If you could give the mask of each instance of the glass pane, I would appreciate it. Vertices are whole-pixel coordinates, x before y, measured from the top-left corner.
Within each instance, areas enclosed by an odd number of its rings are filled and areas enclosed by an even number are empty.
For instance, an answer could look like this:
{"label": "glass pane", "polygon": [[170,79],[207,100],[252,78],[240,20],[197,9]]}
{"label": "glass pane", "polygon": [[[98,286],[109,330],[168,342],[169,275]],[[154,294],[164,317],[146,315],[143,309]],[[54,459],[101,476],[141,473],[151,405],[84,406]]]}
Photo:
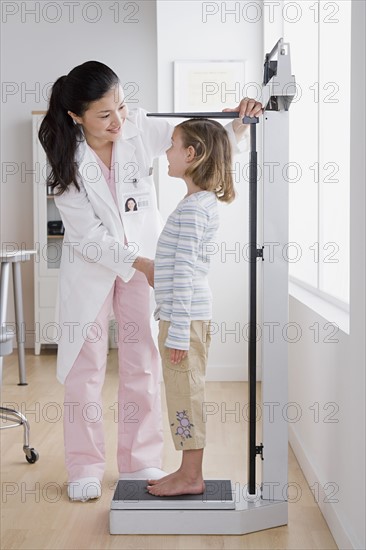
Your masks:
{"label": "glass pane", "polygon": [[316,85],[318,78],[318,25],[316,21],[316,13],[313,7],[317,4],[313,1],[297,3],[298,11],[301,6],[301,16],[291,12],[293,2],[284,2],[284,39],[290,43],[291,61],[291,68],[297,83],[297,94],[290,107],[289,161],[291,168],[289,172],[289,239],[291,243],[296,243],[288,249],[291,253],[289,268],[289,274],[317,288],[317,265],[315,261],[314,243],[318,241],[318,131],[318,104],[315,100]]}
{"label": "glass pane", "polygon": [[319,107],[319,150],[320,180],[319,187],[320,212],[319,289],[347,303],[349,302],[349,238],[350,186],[350,106],[351,2],[322,2],[320,22],[320,68]]}

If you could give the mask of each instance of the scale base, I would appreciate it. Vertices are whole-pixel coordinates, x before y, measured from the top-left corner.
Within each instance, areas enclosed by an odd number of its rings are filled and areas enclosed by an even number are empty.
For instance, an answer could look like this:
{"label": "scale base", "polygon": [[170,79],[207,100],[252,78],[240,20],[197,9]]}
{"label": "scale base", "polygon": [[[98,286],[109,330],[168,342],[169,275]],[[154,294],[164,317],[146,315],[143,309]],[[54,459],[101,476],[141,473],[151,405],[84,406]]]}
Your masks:
{"label": "scale base", "polygon": [[205,493],[196,495],[184,495],[168,497],[157,497],[147,492],[146,487],[147,484],[146,480],[120,480],[117,485],[112,502],[111,509],[118,510],[129,510],[133,509],[138,510],[144,509],[145,510],[190,510],[235,509],[235,503],[230,480],[211,480],[205,481]]}
{"label": "scale base", "polygon": [[234,487],[229,480],[206,480],[206,493],[202,495],[187,495],[176,497],[155,497],[146,493],[146,480],[119,480],[112,502],[110,513],[110,534],[114,535],[121,534],[129,535],[142,534],[192,534],[226,534],[239,535],[279,526],[286,525],[288,520],[288,503],[284,501],[275,501],[263,500],[258,496],[253,498],[246,495],[247,486],[236,483]]}

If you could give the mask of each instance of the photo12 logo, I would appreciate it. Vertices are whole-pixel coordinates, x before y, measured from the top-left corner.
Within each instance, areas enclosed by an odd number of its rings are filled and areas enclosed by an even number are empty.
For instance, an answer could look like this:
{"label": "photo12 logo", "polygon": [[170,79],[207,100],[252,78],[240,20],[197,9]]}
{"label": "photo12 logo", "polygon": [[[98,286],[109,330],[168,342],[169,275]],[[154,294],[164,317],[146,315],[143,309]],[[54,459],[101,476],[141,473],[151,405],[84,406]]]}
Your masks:
{"label": "photo12 logo", "polygon": [[110,2],[106,1],[94,2],[67,1],[63,2],[56,1],[52,2],[21,2],[17,1],[9,2],[1,2],[1,19],[2,23],[20,22],[24,24],[44,23],[55,24],[59,22],[66,22],[71,24],[84,22],[88,24],[95,24],[104,19],[109,22],[128,24],[134,24],[139,23],[139,16],[140,6],[137,2],[129,1],[120,1]]}
{"label": "photo12 logo", "polygon": [[312,2],[314,3],[295,1],[284,2],[276,1],[265,1],[262,2],[258,1],[238,2],[202,2],[202,23],[216,22],[220,21],[222,23],[230,22],[241,23],[258,23],[263,20],[272,24],[276,20],[281,19],[288,23],[296,23],[300,21],[306,12],[312,12],[314,24],[320,21],[327,23],[339,23],[337,16],[339,8],[338,2],[330,2],[322,3],[321,7],[319,2]]}

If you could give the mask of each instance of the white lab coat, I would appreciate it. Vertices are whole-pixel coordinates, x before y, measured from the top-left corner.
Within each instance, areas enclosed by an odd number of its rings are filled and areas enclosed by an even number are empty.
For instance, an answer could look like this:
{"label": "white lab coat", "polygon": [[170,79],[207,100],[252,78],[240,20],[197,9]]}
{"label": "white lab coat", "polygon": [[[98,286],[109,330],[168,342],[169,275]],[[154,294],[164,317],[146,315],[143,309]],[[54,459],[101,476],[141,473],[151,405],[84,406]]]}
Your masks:
{"label": "white lab coat", "polygon": [[[172,126],[165,120],[146,117],[142,108],[131,112],[124,123],[122,137],[115,145],[114,159],[118,208],[100,168],[93,154],[84,142],[80,144],[77,154],[80,177],[80,192],[73,186],[60,196],[54,198],[61,215],[65,230],[59,281],[59,320],[58,379],[63,383],[77,357],[88,333],[88,329],[100,310],[117,276],[128,282],[134,274],[132,263],[138,255],[154,258],[158,236],[162,228],[162,220],[158,210],[152,171],[153,159],[166,151],[171,142]],[[125,202],[131,196],[142,205],[137,211],[125,212]],[[126,238],[130,246],[124,245]]]}
{"label": "white lab coat", "polygon": [[[122,137],[115,145],[116,188],[118,208],[100,168],[92,152],[83,141],[79,146],[77,155],[80,177],[80,193],[73,185],[61,195],[54,198],[61,215],[65,230],[59,281],[59,330],[57,376],[62,384],[75,361],[88,334],[88,329],[96,318],[118,275],[127,283],[136,271],[131,266],[137,255],[154,258],[158,237],[163,225],[157,206],[156,193],[152,173],[153,159],[163,154],[170,145],[173,128],[166,120],[159,118],[149,118],[141,108],[130,112],[123,126]],[[132,197],[138,202],[138,211],[125,212],[125,202]],[[230,123],[227,128],[235,151],[236,140]]]}

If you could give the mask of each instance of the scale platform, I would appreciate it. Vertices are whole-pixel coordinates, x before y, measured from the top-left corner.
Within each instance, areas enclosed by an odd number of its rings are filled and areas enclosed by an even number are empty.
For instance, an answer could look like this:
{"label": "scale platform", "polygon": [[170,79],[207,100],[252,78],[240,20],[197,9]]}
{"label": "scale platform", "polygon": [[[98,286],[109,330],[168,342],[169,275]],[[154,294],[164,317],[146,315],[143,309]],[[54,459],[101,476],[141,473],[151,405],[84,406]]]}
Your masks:
{"label": "scale platform", "polygon": [[110,535],[154,534],[243,534],[287,524],[287,502],[279,501],[265,501],[258,496],[254,498],[248,498],[246,485],[234,484],[229,480],[215,480],[205,480],[206,491],[200,495],[186,495],[171,497],[157,497],[149,494],[146,490],[147,480],[119,480],[112,500],[110,514]]}
{"label": "scale platform", "polygon": [[120,480],[117,485],[112,502],[111,510],[129,510],[133,509],[156,510],[171,509],[178,510],[197,509],[201,510],[214,509],[219,509],[224,510],[231,509],[235,509],[235,504],[230,480],[211,480],[205,481],[205,492],[198,495],[184,495],[168,497],[160,497],[152,495],[146,491],[147,484],[146,480]]}

